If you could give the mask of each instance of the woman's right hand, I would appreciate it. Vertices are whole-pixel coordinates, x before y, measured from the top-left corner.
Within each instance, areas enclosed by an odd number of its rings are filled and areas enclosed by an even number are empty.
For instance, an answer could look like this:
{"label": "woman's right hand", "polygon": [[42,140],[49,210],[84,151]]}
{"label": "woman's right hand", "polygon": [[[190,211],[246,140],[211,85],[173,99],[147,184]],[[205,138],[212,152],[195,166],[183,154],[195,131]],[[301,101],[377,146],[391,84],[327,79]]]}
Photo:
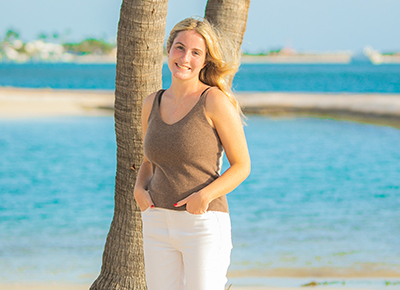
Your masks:
{"label": "woman's right hand", "polygon": [[134,197],[141,211],[142,212],[149,208],[153,208],[154,206],[153,202],[148,191],[142,188],[135,188],[134,195]]}

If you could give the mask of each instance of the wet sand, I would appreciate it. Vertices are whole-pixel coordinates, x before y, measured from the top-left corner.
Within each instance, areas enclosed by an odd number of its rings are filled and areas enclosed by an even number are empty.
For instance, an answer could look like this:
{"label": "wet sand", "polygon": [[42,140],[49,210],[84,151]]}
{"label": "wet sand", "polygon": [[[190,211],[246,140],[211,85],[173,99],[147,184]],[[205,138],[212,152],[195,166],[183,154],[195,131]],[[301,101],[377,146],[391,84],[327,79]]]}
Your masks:
{"label": "wet sand", "polygon": [[328,118],[380,125],[385,125],[400,128],[400,94],[340,94],[328,93],[324,94],[318,93],[244,93],[237,94],[246,114],[256,114],[274,116],[305,116],[321,118]]}
{"label": "wet sand", "polygon": [[[341,289],[358,290],[369,290],[373,289],[380,290],[388,287],[394,290],[400,290],[400,274],[395,270],[386,269],[382,270],[376,269],[373,271],[367,269],[361,270],[345,268],[330,269],[321,267],[300,270],[288,269],[256,270],[228,271],[228,281],[226,289],[231,285],[230,290],[281,290],[310,289],[326,289],[337,290]],[[56,280],[53,275],[50,281],[34,282],[12,282],[6,283],[0,281],[0,289],[7,290],[78,290],[89,289],[91,284],[87,278],[85,283],[72,283],[64,280],[61,282],[51,282]],[[96,275],[92,277],[93,282],[97,277]]]}
{"label": "wet sand", "polygon": [[89,289],[90,285],[84,284],[75,284],[63,283],[65,284],[57,283],[0,283],[0,289],[5,290],[85,290]]}
{"label": "wet sand", "polygon": [[[400,94],[337,94],[307,93],[251,93],[241,92],[236,94],[246,114],[256,114],[276,117],[283,116],[307,116],[321,118],[329,118],[392,126],[400,129]],[[113,115],[114,91],[79,90],[28,89],[16,88],[0,88],[0,118],[21,118],[63,116],[96,116]]]}
{"label": "wet sand", "polygon": [[[0,289],[5,290],[88,290],[90,286],[89,284],[60,284],[54,283],[44,284],[46,283],[40,284],[32,284],[16,283],[14,284],[0,284]],[[268,287],[260,286],[242,287],[238,287],[232,286],[229,290],[297,290],[301,287]],[[310,288],[313,289],[322,289],[327,287],[325,286],[312,286],[308,287],[305,287],[305,289]],[[351,290],[367,290],[367,288],[344,288]],[[333,288],[329,287],[330,290],[335,290],[344,289],[343,287]],[[301,289],[304,289],[302,286]]]}

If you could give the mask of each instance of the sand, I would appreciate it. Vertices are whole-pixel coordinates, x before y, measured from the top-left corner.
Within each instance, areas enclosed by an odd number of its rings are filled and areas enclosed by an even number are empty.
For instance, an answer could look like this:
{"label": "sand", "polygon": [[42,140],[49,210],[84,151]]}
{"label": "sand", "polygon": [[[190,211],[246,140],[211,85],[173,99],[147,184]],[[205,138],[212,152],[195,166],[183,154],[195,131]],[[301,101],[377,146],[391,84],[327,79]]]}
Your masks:
{"label": "sand", "polygon": [[64,116],[92,116],[111,115],[114,113],[110,110],[101,108],[112,108],[114,103],[114,93],[109,91],[104,91],[66,90],[40,89],[0,88],[0,118],[22,118],[41,117]]}
{"label": "sand", "polygon": [[[46,283],[41,284],[37,284],[33,283],[29,284],[17,283],[12,284],[0,284],[0,289],[5,290],[86,290],[90,288],[90,284],[62,284],[52,283],[44,284]],[[256,286],[246,287],[238,287],[232,286],[229,290],[288,290],[311,289],[326,289],[326,286],[314,287],[316,286],[306,287],[294,287],[296,288],[290,287],[264,287],[260,286],[260,287]],[[328,287],[329,290],[340,290],[346,289],[353,290],[367,290],[367,288],[336,288]]]}
{"label": "sand", "polygon": [[[306,93],[241,93],[236,94],[246,114],[257,114],[273,116],[308,116],[322,118],[330,118],[392,126],[400,129],[400,94],[336,94]],[[64,116],[113,116],[114,91],[79,90],[28,89],[16,88],[0,88],[0,118],[22,118]]]}

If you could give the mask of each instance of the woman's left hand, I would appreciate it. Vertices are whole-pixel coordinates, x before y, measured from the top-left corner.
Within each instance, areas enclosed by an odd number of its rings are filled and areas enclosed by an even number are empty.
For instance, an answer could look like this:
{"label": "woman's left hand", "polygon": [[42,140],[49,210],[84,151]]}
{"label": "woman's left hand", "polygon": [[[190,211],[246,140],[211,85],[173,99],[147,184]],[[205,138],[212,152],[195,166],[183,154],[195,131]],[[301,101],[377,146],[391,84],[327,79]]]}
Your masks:
{"label": "woman's left hand", "polygon": [[207,211],[208,207],[210,201],[204,196],[201,191],[199,191],[190,195],[186,198],[181,200],[175,204],[174,205],[175,207],[179,207],[185,205],[186,203],[186,211],[192,214],[203,214]]}

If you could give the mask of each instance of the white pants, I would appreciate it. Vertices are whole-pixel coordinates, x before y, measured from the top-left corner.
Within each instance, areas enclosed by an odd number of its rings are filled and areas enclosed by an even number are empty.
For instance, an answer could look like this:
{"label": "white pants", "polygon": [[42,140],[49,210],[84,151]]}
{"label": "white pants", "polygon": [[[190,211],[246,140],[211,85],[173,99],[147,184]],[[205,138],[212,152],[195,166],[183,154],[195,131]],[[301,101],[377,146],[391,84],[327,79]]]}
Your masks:
{"label": "white pants", "polygon": [[230,260],[230,255],[232,247],[230,218],[228,213],[214,211],[210,211],[200,215],[194,215],[184,211],[177,211],[157,208],[142,211],[145,268],[148,290],[223,290],[227,281],[226,275]]}

